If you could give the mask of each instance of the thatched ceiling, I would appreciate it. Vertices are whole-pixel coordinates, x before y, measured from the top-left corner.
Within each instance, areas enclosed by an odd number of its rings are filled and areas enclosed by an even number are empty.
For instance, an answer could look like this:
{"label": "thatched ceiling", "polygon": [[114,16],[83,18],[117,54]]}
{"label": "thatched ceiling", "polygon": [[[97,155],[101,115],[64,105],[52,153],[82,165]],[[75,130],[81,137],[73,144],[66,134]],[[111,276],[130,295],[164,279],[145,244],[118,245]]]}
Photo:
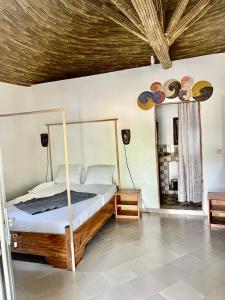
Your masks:
{"label": "thatched ceiling", "polygon": [[[105,6],[115,11],[118,16],[124,17],[119,9],[109,0],[0,0],[0,81],[23,85],[30,85],[38,83],[96,74],[148,65],[150,60],[150,56],[154,53],[149,44],[99,12],[87,6],[83,2],[100,3],[105,2]],[[202,17],[176,39],[169,51],[170,58],[173,60],[215,53],[225,52],[225,0],[219,0]],[[178,0],[164,0],[162,3],[166,28],[177,4]],[[199,1],[190,0],[186,8],[184,16]],[[138,0],[119,0],[133,7],[131,3]]]}

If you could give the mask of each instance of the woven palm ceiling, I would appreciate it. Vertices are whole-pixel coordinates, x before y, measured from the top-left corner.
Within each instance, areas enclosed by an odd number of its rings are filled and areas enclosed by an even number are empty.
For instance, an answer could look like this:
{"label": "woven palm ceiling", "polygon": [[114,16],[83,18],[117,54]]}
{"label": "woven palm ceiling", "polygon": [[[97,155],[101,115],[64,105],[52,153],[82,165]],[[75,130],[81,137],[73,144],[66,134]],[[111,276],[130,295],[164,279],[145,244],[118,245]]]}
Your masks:
{"label": "woven palm ceiling", "polygon": [[151,55],[155,55],[156,61],[161,63],[163,68],[169,68],[173,60],[215,53],[225,52],[225,0],[121,0],[0,0],[0,81],[22,85],[29,85],[57,80],[72,78],[149,65]]}

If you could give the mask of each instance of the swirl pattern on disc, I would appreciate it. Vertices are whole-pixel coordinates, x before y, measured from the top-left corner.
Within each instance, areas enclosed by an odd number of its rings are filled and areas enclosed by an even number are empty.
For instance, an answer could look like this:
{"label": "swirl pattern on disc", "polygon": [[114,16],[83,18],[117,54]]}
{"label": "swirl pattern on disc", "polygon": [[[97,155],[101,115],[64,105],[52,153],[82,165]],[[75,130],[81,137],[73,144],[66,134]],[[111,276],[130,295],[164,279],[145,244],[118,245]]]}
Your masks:
{"label": "swirl pattern on disc", "polygon": [[156,91],[153,95],[153,101],[155,104],[159,104],[163,103],[165,99],[165,95],[164,92],[160,91]]}
{"label": "swirl pattern on disc", "polygon": [[181,88],[187,88],[185,89],[190,88],[191,88],[194,83],[194,79],[192,77],[188,76],[184,76],[181,80]]}
{"label": "swirl pattern on disc", "polygon": [[211,83],[207,81],[197,81],[199,82],[195,83],[192,89],[193,97],[196,101],[205,101],[209,99],[212,96],[213,92],[213,87]]}
{"label": "swirl pattern on disc", "polygon": [[179,94],[180,88],[181,90],[181,86],[180,82],[174,79],[169,79],[171,80],[167,80],[164,84],[163,87],[163,91],[165,94],[166,98],[171,99],[172,99],[176,98]]}
{"label": "swirl pattern on disc", "polygon": [[150,88],[153,93],[159,91],[163,90],[162,89],[162,84],[159,82],[153,82],[150,87]]}
{"label": "swirl pattern on disc", "polygon": [[146,91],[142,93],[141,93],[138,98],[137,102],[139,107],[143,110],[147,110],[151,109],[155,105],[153,101],[153,94],[151,92],[147,91]]}
{"label": "swirl pattern on disc", "polygon": [[187,88],[183,87],[185,88],[181,88],[179,92],[179,95],[178,96],[181,101],[187,101],[191,100],[192,96],[192,90],[189,88]]}

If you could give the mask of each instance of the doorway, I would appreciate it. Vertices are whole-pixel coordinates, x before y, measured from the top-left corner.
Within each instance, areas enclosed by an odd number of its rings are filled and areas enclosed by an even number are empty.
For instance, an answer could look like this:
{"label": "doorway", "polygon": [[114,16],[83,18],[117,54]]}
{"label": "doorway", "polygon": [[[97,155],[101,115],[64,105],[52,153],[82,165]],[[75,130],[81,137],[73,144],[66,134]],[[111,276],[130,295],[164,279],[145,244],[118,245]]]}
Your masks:
{"label": "doorway", "polygon": [[201,127],[200,104],[196,102],[189,103],[175,104],[170,103],[161,105],[155,107],[156,135],[157,163],[159,190],[160,208],[165,209],[194,210],[202,210],[203,185],[202,174],[202,161],[201,138]]}

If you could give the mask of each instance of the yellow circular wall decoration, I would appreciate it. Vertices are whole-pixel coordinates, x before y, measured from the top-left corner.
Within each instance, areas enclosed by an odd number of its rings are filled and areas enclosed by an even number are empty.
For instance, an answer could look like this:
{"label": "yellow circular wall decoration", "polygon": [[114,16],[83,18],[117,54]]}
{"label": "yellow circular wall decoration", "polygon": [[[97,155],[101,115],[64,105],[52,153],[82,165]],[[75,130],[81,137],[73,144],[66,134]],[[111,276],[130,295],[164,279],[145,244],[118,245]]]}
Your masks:
{"label": "yellow circular wall decoration", "polygon": [[197,81],[199,82],[195,83],[192,89],[193,97],[196,101],[205,101],[209,99],[212,96],[213,92],[213,87],[211,83],[207,81]]}
{"label": "yellow circular wall decoration", "polygon": [[154,107],[155,103],[154,105],[153,98],[153,94],[151,92],[147,91],[142,93],[141,93],[138,98],[137,102],[140,109],[141,108],[143,110],[148,110]]}

